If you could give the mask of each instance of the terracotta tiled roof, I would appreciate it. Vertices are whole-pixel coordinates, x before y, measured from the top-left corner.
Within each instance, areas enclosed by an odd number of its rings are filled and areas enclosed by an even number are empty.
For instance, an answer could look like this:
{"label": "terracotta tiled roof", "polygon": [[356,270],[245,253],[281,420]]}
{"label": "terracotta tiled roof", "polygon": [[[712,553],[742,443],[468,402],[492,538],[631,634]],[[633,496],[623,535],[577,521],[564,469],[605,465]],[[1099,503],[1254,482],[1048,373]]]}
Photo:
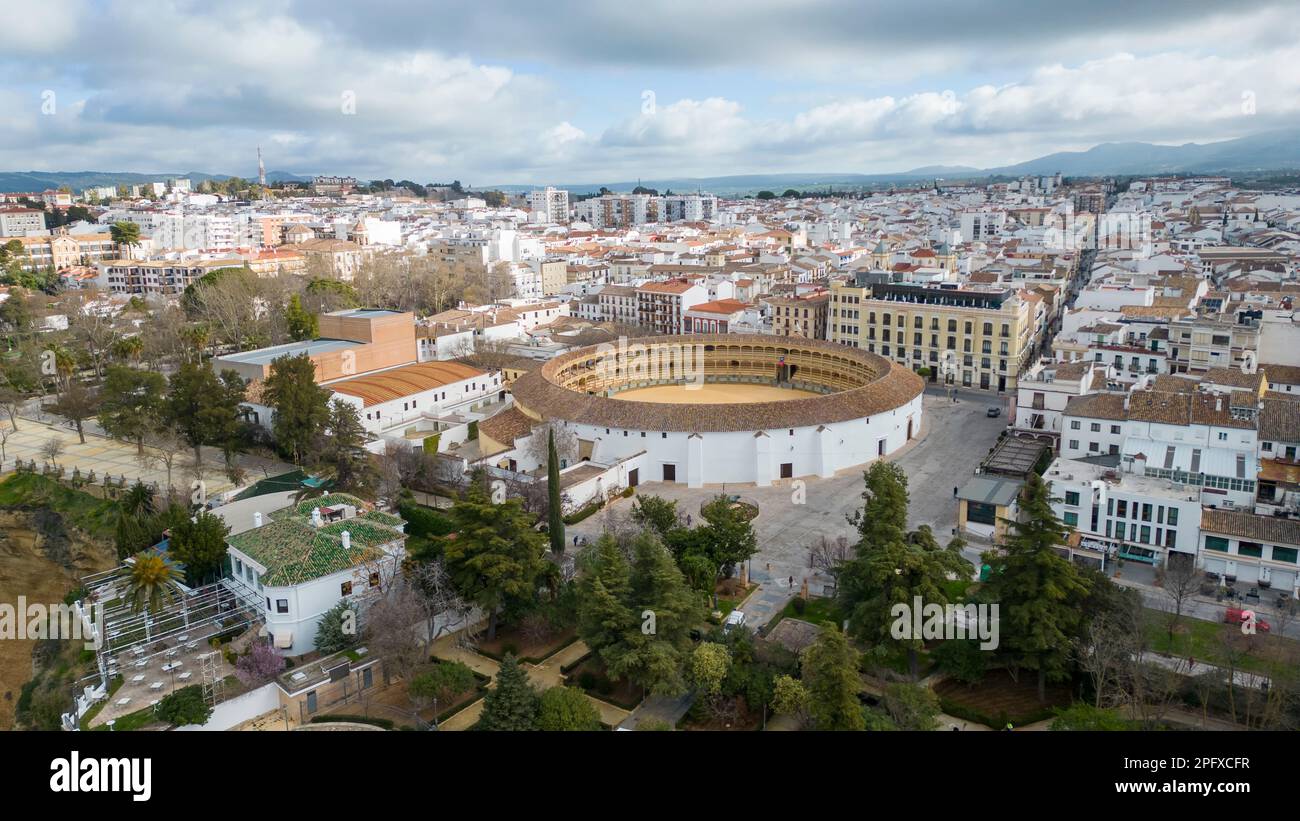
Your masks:
{"label": "terracotta tiled roof", "polygon": [[1212,509],[1204,509],[1202,513],[1201,526],[1202,531],[1230,536],[1277,545],[1300,545],[1300,521],[1272,516],[1257,515],[1252,513]]}
{"label": "terracotta tiled roof", "polygon": [[400,367],[330,383],[324,386],[329,390],[362,398],[365,407],[405,397],[448,384],[477,376],[485,376],[484,371],[460,363],[436,361]]}
{"label": "terracotta tiled roof", "polygon": [[514,407],[509,408],[481,421],[478,426],[479,432],[504,445],[512,447],[517,439],[529,434],[534,426],[539,423]]}

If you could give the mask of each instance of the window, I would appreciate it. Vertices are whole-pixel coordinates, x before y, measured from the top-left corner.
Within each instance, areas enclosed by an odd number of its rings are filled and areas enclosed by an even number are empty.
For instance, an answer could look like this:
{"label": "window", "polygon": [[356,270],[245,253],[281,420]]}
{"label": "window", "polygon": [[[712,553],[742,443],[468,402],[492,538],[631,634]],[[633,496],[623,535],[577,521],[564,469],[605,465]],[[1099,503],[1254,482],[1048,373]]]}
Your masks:
{"label": "window", "polygon": [[1168,514],[1167,523],[1172,526],[1178,525],[1178,509],[1171,506],[1168,510]]}
{"label": "window", "polygon": [[1079,447],[1079,440],[1069,440],[1068,447],[1072,450],[1077,450]]}
{"label": "window", "polygon": [[1117,517],[1122,519],[1127,518],[1128,503],[1127,500],[1117,500]]}
{"label": "window", "polygon": [[1070,491],[1065,492],[1065,504],[1072,506],[1079,506],[1080,497],[1078,492]]}
{"label": "window", "polygon": [[373,572],[369,575],[369,583],[370,587],[378,587],[380,583],[380,575],[377,571]]}
{"label": "window", "polygon": [[362,672],[362,688],[367,689],[373,686],[373,668],[367,667]]}
{"label": "window", "polygon": [[1143,525],[1140,529],[1140,541],[1145,544],[1150,543],[1151,531],[1150,526]]}
{"label": "window", "polygon": [[1224,538],[1213,536],[1205,536],[1205,549],[1224,553],[1228,552],[1229,546],[1228,540]]}
{"label": "window", "polygon": [[276,612],[280,614],[286,614],[289,612],[288,601],[287,599],[276,599]]}
{"label": "window", "polygon": [[1065,525],[1072,527],[1077,527],[1078,523],[1078,516],[1076,513],[1067,511],[1063,515],[1062,519]]}
{"label": "window", "polygon": [[1090,424],[1090,432],[1100,432],[1101,428],[1100,423],[1094,423],[1096,422]]}
{"label": "window", "polygon": [[1072,420],[1070,423],[1070,430],[1081,430],[1081,422],[1077,420]]}
{"label": "window", "polygon": [[341,583],[341,596],[348,596],[352,594],[352,581],[346,581]]}
{"label": "window", "polygon": [[1277,546],[1272,547],[1272,560],[1278,562],[1297,563],[1298,552],[1297,548],[1292,548]]}
{"label": "window", "polygon": [[1112,425],[1110,428],[1110,433],[1114,435],[1119,435],[1121,431],[1120,425]]}
{"label": "window", "polygon": [[1238,554],[1244,556],[1262,558],[1262,545],[1258,543],[1242,541],[1238,546]]}
{"label": "window", "polygon": [[1142,521],[1149,522],[1152,520],[1152,505],[1145,502],[1142,506],[1141,517]]}

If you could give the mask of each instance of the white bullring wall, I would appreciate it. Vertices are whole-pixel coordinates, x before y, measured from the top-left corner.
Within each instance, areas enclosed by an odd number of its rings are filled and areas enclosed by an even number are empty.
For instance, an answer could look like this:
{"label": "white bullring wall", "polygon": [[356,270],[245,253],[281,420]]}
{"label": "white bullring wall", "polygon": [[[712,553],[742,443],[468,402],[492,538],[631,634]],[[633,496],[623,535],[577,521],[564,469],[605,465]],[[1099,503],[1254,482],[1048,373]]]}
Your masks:
{"label": "white bullring wall", "polygon": [[[791,429],[689,433],[668,431],[666,439],[661,432],[598,427],[579,423],[569,423],[579,438],[596,442],[591,457],[596,462],[613,462],[644,451],[640,481],[661,481],[664,463],[676,465],[676,481],[695,487],[705,484],[750,483],[767,486],[780,478],[780,464],[792,463],[794,477],[809,476],[829,477],[839,470],[870,462],[878,458],[878,441],[884,438],[886,456],[906,445],[910,420],[913,438],[921,433],[922,395],[916,397],[900,407],[870,417],[823,425],[819,423]],[[698,437],[693,447],[691,437]],[[726,414],[725,406],[718,413]]]}

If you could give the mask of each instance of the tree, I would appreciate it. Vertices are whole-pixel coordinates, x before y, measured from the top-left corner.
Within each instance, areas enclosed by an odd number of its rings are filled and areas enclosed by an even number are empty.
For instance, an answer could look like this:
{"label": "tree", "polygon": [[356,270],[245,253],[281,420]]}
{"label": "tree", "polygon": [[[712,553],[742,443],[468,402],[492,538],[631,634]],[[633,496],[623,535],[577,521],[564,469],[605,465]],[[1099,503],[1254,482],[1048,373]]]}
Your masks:
{"label": "tree", "polygon": [[850,631],[874,647],[898,647],[906,653],[913,680],[919,678],[919,652],[923,646],[922,636],[896,637],[893,630],[896,606],[914,607],[917,596],[926,604],[947,605],[945,584],[949,577],[968,578],[973,568],[960,554],[962,541],[954,539],[945,547],[940,546],[927,525],[910,533],[905,529],[908,499],[906,474],[895,463],[875,462],[865,474],[867,488],[864,508],[848,519],[859,528],[860,537],[853,559],[840,565],[837,593],[849,618]]}
{"label": "tree", "polygon": [[548,473],[548,531],[552,553],[561,557],[565,551],[565,531],[561,498],[559,458],[557,454],[553,428],[548,430],[548,457],[547,461]]}
{"label": "tree", "polygon": [[140,228],[137,223],[126,221],[114,222],[110,227],[110,235],[113,242],[120,247],[128,247],[138,245],[140,241]]}
{"label": "tree", "polygon": [[471,690],[478,684],[471,668],[461,662],[441,661],[429,666],[412,677],[408,686],[408,695],[420,711],[432,703],[439,703],[444,707],[450,706],[458,696]]}
{"label": "tree", "polygon": [[336,401],[330,403],[324,430],[321,435],[319,451],[322,465],[338,489],[366,494],[374,482],[375,474],[369,455],[365,448],[366,434],[355,407],[347,403]]}
{"label": "tree", "polygon": [[273,410],[272,434],[281,453],[293,459],[295,465],[302,465],[304,457],[317,441],[330,418],[330,393],[317,385],[315,365],[307,354],[292,357],[284,356],[272,361],[262,394],[265,404]]}
{"label": "tree", "polygon": [[484,706],[478,726],[481,730],[496,731],[525,731],[537,729],[539,705],[539,696],[528,679],[527,674],[513,654],[507,654],[501,663],[496,678],[496,687],[488,691],[484,699]]}
{"label": "tree", "polygon": [[509,500],[499,505],[493,504],[482,484],[474,483],[448,513],[454,532],[442,539],[446,567],[457,589],[466,600],[472,601],[488,614],[488,638],[495,639],[500,608],[513,603],[530,600],[536,593],[538,578],[543,568],[545,547],[543,537],[533,529],[531,518],[522,512],[518,500]]}
{"label": "tree", "polygon": [[792,198],[797,199],[801,196],[800,192],[794,189],[788,189],[780,196],[783,198]]}
{"label": "tree", "polygon": [[1021,521],[1008,521],[1011,532],[1000,551],[985,552],[982,558],[990,567],[986,588],[989,599],[1000,603],[1001,644],[1011,655],[1014,663],[1037,670],[1039,700],[1046,700],[1046,681],[1064,678],[1068,671],[1069,650],[1078,630],[1082,603],[1090,589],[1073,564],[1057,552],[1057,546],[1065,543],[1068,531],[1053,513],[1048,486],[1032,471],[1021,494]]}
{"label": "tree", "polygon": [[906,731],[932,731],[937,725],[936,717],[940,711],[939,699],[933,691],[923,685],[906,683],[894,683],[885,688],[883,702],[886,710],[897,728]]}
{"label": "tree", "polygon": [[672,530],[679,528],[681,524],[676,501],[668,500],[655,495],[638,495],[632,507],[631,516],[632,520],[643,527],[649,527],[664,540]]}
{"label": "tree", "polygon": [[226,553],[226,537],[230,530],[221,517],[201,510],[193,519],[187,518],[171,529],[169,550],[186,569],[187,580],[193,586],[204,584],[220,577],[222,566]]}
{"label": "tree", "polygon": [[[367,604],[364,613],[366,647],[383,658],[385,682],[389,681],[394,674],[406,679],[429,658],[421,634],[424,624],[419,593],[400,575],[394,584]],[[382,580],[384,571],[375,566]]]}
{"label": "tree", "polygon": [[40,451],[45,461],[52,466],[64,451],[64,442],[58,437],[51,437],[41,446]]}
{"label": "tree", "polygon": [[778,676],[774,681],[774,690],[772,702],[773,711],[779,715],[789,715],[798,718],[805,715],[808,708],[810,697],[808,690],[801,681],[787,674]]}
{"label": "tree", "polygon": [[244,401],[245,383],[234,370],[224,371],[219,377],[210,369],[201,364],[186,362],[169,379],[165,413],[167,423],[184,437],[194,452],[196,463],[201,463],[203,445],[218,447],[229,454],[235,448],[241,424],[240,404]]}
{"label": "tree", "polygon": [[760,200],[768,200],[775,199],[777,195],[773,192],[768,190],[763,190],[757,193],[756,198]]}
{"label": "tree", "polygon": [[143,454],[146,436],[162,424],[165,401],[163,395],[165,380],[160,374],[147,371],[140,371],[122,366],[110,366],[100,394],[99,421],[104,430],[111,436],[136,443],[138,454]]}
{"label": "tree", "polygon": [[538,731],[599,731],[602,726],[599,710],[581,690],[569,687],[557,686],[546,690],[541,694],[537,726]]}
{"label": "tree", "polygon": [[22,288],[14,287],[9,290],[9,298],[0,303],[0,325],[15,335],[27,332],[30,328],[33,316],[28,303],[28,293]]}
{"label": "tree", "polygon": [[314,640],[314,648],[323,655],[329,655],[354,646],[358,640],[357,613],[350,601],[341,600],[321,617]]}
{"label": "tree", "polygon": [[690,679],[706,696],[715,697],[720,693],[731,666],[731,658],[726,646],[712,642],[704,642],[697,646],[691,655],[690,670]]}
{"label": "tree", "polygon": [[292,294],[286,308],[284,317],[288,332],[291,338],[296,341],[315,339],[319,334],[319,326],[317,316],[305,310],[299,294]]}
{"label": "tree", "polygon": [[1200,575],[1195,565],[1195,557],[1190,554],[1181,554],[1170,551],[1163,574],[1163,584],[1162,589],[1169,614],[1167,621],[1169,647],[1173,646],[1175,632],[1182,618],[1183,610],[1199,589]]}
{"label": "tree", "polygon": [[241,683],[250,688],[255,688],[279,675],[287,665],[285,659],[276,652],[269,640],[253,640],[247,652],[238,658],[235,665],[235,674]]}
{"label": "tree", "polygon": [[846,636],[832,626],[826,626],[815,642],[804,650],[802,661],[802,677],[808,692],[809,711],[818,730],[860,730],[864,728],[863,708],[857,696],[862,686],[858,671],[858,653],[849,645]]}
{"label": "tree", "polygon": [[630,563],[614,536],[606,533],[578,556],[582,570],[577,589],[578,633],[599,658],[612,678],[629,680],[656,694],[679,694],[685,687],[684,665],[692,645],[690,632],[704,617],[702,601],[690,588],[668,552],[652,533],[641,532],[632,537]]}
{"label": "tree", "polygon": [[156,612],[179,595],[179,585],[183,575],[180,569],[162,554],[157,552],[143,551],[136,554],[127,581],[126,598],[136,612],[145,609]]}
{"label": "tree", "polygon": [[95,415],[99,405],[97,391],[87,387],[78,380],[74,379],[69,382],[67,388],[51,407],[53,412],[73,422],[81,444],[85,444],[84,421]]}

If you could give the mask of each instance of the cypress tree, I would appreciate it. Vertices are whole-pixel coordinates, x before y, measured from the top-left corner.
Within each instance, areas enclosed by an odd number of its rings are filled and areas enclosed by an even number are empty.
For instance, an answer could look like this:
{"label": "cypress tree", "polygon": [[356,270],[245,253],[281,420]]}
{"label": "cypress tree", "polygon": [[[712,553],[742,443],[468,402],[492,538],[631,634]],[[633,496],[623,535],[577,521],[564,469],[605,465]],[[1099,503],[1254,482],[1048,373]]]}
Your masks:
{"label": "cypress tree", "polygon": [[558,556],[565,552],[565,529],[561,504],[559,463],[553,429],[548,428],[548,528],[552,552]]}

